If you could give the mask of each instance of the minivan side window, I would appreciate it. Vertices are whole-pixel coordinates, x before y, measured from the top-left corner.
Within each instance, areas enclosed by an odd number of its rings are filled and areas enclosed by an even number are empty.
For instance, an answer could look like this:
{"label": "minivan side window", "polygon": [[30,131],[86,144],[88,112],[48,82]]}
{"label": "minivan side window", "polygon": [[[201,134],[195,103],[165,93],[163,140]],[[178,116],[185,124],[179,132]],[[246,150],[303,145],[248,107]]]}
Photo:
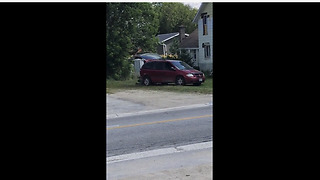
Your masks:
{"label": "minivan side window", "polygon": [[168,62],[166,62],[164,68],[164,70],[171,70],[172,65]]}
{"label": "minivan side window", "polygon": [[156,65],[156,70],[171,70],[172,65],[169,64],[171,63],[165,62],[156,62],[155,67]]}
{"label": "minivan side window", "polygon": [[162,70],[163,68],[163,63],[161,62],[154,62],[155,64],[155,70]]}
{"label": "minivan side window", "polygon": [[143,69],[152,69],[153,63],[151,62],[147,62],[149,63],[145,63],[142,68]]}

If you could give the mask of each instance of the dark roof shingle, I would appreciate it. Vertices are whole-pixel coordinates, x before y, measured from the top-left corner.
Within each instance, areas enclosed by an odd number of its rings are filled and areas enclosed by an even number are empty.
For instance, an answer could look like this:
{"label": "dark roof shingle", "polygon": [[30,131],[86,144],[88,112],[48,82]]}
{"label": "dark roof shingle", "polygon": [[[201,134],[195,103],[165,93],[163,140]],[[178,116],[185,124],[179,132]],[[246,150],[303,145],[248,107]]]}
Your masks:
{"label": "dark roof shingle", "polygon": [[185,40],[184,38],[180,44],[180,48],[197,48],[199,47],[198,42],[198,29],[196,29],[189,35],[190,36],[185,38]]}
{"label": "dark roof shingle", "polygon": [[160,42],[162,42],[167,39],[175,36],[179,35],[179,32],[175,32],[175,33],[161,34],[157,35],[157,37],[158,37]]}

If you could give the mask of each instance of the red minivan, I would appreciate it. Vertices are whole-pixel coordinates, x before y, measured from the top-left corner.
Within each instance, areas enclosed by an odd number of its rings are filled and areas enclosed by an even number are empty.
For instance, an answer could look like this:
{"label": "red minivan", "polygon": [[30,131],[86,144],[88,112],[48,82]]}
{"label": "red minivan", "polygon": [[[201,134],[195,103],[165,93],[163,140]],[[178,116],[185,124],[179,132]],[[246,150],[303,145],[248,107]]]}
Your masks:
{"label": "red minivan", "polygon": [[200,71],[194,69],[186,63],[182,61],[176,60],[151,60],[153,61],[148,61],[141,67],[140,72],[141,83],[147,86],[153,83],[174,83],[178,85],[192,84],[197,85],[201,85],[205,80],[205,74]]}

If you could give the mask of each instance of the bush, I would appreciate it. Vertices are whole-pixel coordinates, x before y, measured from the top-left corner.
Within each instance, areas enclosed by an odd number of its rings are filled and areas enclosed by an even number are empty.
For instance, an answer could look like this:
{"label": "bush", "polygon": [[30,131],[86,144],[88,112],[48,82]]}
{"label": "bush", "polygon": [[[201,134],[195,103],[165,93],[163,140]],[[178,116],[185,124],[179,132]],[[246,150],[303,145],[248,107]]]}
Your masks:
{"label": "bush", "polygon": [[194,62],[192,61],[192,57],[190,55],[187,51],[188,50],[182,49],[181,50],[178,54],[178,56],[180,60],[185,62],[191,66],[193,67],[194,66]]}
{"label": "bush", "polygon": [[165,55],[161,55],[162,59],[165,60],[179,60],[179,58],[177,54],[170,54],[166,56]]}
{"label": "bush", "polygon": [[126,80],[130,79],[131,75],[132,75],[132,71],[133,69],[131,64],[128,60],[124,59],[119,61],[113,65],[113,68],[108,67],[108,63],[107,66],[107,79],[122,80]]}
{"label": "bush", "polygon": [[212,77],[212,71],[210,71],[206,70],[208,71],[203,71],[203,73],[204,73],[206,77]]}
{"label": "bush", "polygon": [[200,67],[198,66],[193,66],[193,68],[200,71]]}

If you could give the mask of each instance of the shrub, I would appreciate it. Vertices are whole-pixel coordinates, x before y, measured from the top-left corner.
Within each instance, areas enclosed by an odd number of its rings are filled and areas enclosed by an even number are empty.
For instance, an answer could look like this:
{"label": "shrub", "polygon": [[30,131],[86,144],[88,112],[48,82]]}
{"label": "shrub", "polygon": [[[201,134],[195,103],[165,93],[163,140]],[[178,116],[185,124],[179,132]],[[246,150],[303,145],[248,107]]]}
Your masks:
{"label": "shrub", "polygon": [[190,55],[187,51],[186,49],[181,49],[181,50],[178,54],[179,59],[182,61],[186,62],[188,64],[193,67],[194,66],[194,62],[192,61],[192,57]]}
{"label": "shrub", "polygon": [[200,71],[200,67],[198,66],[193,66],[193,68]]}
{"label": "shrub", "polygon": [[203,73],[204,73],[206,77],[212,77],[212,71],[206,70],[208,71],[203,71]]}

